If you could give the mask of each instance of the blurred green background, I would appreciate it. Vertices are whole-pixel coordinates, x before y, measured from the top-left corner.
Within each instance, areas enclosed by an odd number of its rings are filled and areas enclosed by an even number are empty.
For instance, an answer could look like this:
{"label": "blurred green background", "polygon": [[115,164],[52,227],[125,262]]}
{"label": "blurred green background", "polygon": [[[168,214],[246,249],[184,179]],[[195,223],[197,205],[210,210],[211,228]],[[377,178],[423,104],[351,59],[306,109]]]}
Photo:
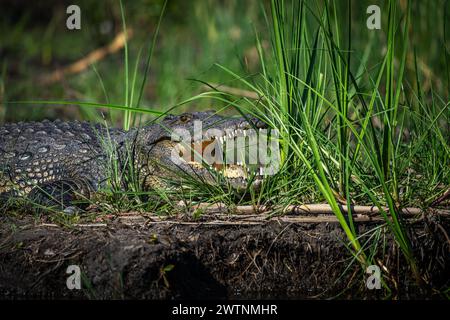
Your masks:
{"label": "blurred green background", "polygon": [[[103,103],[124,104],[124,54],[123,49],[108,55],[79,73],[66,75],[62,80],[52,83],[43,82],[41,78],[70,64],[107,45],[123,30],[119,0],[97,1],[55,1],[1,0],[0,7],[0,122],[50,118],[99,120],[107,110],[96,110],[83,107],[22,105],[7,103],[11,101],[44,100],[85,101]],[[240,84],[233,81],[214,64],[218,63],[254,81],[260,69],[259,57],[255,45],[255,33],[259,36],[268,57],[272,54],[268,24],[264,11],[269,7],[269,1],[243,0],[197,0],[189,1],[174,0],[168,1],[159,31],[141,106],[165,111],[178,102],[206,90],[203,84],[192,79],[239,88]],[[450,6],[449,1],[441,0],[412,1],[412,24],[410,30],[411,45],[406,71],[406,78],[412,87],[415,82],[414,51],[416,49],[418,67],[425,90],[433,90],[448,100],[449,86],[448,72],[450,28],[447,23]],[[152,40],[164,2],[163,0],[123,1],[127,26],[133,33],[129,40],[129,67],[131,75],[140,50],[141,58],[138,67],[138,80],[143,76],[147,49]],[[369,55],[367,67],[376,66],[386,49],[385,31],[370,31],[366,28],[367,6],[375,3],[382,8],[382,20],[387,20],[384,0],[350,1],[353,19],[351,29],[355,66],[365,54]],[[81,9],[81,30],[67,30],[66,25],[66,7],[76,3]],[[200,100],[192,104],[183,105],[178,111],[219,108],[218,102]],[[348,9],[347,1],[342,0],[335,2],[341,7],[343,20]],[[372,47],[367,47],[369,37],[377,38]],[[322,1],[306,1],[311,6],[320,6]],[[406,1],[399,0],[399,8],[406,8]]]}

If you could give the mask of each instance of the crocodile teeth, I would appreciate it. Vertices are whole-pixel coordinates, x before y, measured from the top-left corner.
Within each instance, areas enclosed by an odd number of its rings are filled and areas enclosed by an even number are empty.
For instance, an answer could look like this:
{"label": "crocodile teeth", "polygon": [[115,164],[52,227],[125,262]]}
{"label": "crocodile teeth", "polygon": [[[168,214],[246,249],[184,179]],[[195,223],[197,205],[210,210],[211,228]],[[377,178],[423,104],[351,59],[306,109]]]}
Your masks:
{"label": "crocodile teeth", "polygon": [[[238,128],[239,129],[230,130],[226,130],[223,135],[219,136],[210,135],[212,136],[206,135],[205,138],[208,139],[212,139],[217,140],[221,143],[223,143],[228,140],[232,140],[237,137],[242,137],[253,136],[257,134],[257,131],[252,129],[247,129],[243,130]],[[261,130],[263,129],[258,129]]]}
{"label": "crocodile teeth", "polygon": [[[196,143],[201,144],[203,149],[211,143],[215,143],[216,153],[222,154],[225,148],[233,147],[233,143],[239,138],[250,137],[250,139],[245,139],[246,151],[244,152],[248,152],[247,147],[250,143],[256,143],[253,138],[266,131],[262,128],[249,128],[243,129],[241,126],[234,129],[222,131],[222,134],[215,132],[216,133],[209,132],[203,135],[204,139],[195,140],[194,144]],[[252,177],[256,177],[261,178],[265,173],[265,167],[255,167],[252,163],[251,165],[247,164],[244,158],[237,156],[236,162],[233,160],[228,164],[220,162],[218,166],[214,165],[207,166],[209,170],[214,169],[214,171],[226,178],[237,179],[241,181],[246,181]],[[204,164],[200,164],[204,167]]]}

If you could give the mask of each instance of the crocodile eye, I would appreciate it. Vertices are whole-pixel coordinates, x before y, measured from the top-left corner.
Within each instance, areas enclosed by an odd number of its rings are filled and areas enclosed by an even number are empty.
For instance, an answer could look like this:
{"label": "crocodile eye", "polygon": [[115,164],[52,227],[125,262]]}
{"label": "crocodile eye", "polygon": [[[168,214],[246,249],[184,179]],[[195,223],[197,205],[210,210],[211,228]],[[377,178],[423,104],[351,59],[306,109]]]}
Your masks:
{"label": "crocodile eye", "polygon": [[190,120],[190,117],[186,115],[182,115],[181,114],[180,119],[182,122],[186,122]]}

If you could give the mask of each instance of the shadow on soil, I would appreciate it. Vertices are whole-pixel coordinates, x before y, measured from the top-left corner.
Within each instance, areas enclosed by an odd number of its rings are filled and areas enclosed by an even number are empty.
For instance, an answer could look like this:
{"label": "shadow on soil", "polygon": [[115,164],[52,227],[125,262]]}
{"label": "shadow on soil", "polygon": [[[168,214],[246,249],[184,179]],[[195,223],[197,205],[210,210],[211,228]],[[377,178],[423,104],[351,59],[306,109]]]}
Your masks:
{"label": "shadow on soil", "polygon": [[[390,272],[382,271],[388,284],[393,290],[390,296],[386,290],[367,290],[366,285],[367,276],[355,262],[349,267],[351,256],[345,246],[345,237],[337,223],[282,223],[276,219],[265,223],[252,225],[153,223],[137,225],[128,225],[115,220],[102,227],[85,227],[67,228],[40,225],[30,218],[15,218],[4,216],[0,220],[0,299],[30,298],[63,299],[79,298],[86,299],[197,299],[220,298],[251,299],[282,298],[286,299],[309,298],[353,298],[376,299],[387,297],[394,298],[442,298],[435,289],[449,288],[449,245],[445,235],[450,229],[449,221],[441,221],[439,228],[433,223],[423,221],[415,223],[411,229],[414,235],[417,256],[428,284],[427,288],[418,288],[405,262],[387,232],[380,234],[378,258]],[[79,265],[81,272],[81,290],[69,290],[65,283],[69,276],[66,272],[69,265]],[[358,226],[360,233],[376,226],[368,223]]]}

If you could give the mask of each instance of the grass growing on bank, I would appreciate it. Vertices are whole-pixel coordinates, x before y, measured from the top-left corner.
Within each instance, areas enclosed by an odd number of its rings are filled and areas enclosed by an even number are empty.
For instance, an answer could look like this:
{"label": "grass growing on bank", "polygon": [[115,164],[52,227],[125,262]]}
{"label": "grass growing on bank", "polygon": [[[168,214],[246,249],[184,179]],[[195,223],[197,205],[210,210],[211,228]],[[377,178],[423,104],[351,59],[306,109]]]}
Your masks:
{"label": "grass growing on bank", "polygon": [[[416,84],[403,81],[409,47],[410,5],[400,12],[396,1],[389,1],[387,25],[383,29],[386,34],[386,52],[382,60],[370,71],[363,58],[354,68],[351,31],[352,17],[349,4],[345,22],[342,13],[328,1],[319,6],[306,2],[290,3],[280,0],[271,0],[270,21],[273,53],[269,59],[258,41],[262,70],[259,81],[246,79],[223,66],[218,66],[261,98],[255,101],[247,98],[237,99],[224,93],[214,94],[215,99],[228,102],[241,112],[250,112],[280,131],[280,144],[282,148],[283,170],[267,182],[261,199],[289,204],[305,192],[296,182],[300,180],[313,180],[310,186],[328,202],[346,234],[356,259],[365,267],[374,263],[368,249],[363,250],[352,214],[344,214],[340,207],[347,206],[350,213],[353,203],[368,203],[380,209],[385,222],[410,266],[414,276],[420,284],[424,281],[417,264],[408,228],[399,211],[410,203],[426,208],[442,184],[447,186],[450,175],[448,128],[450,117],[449,103],[434,95],[425,99],[416,65]],[[307,15],[315,17],[315,24],[306,24]],[[273,195],[284,195],[279,197],[275,200]],[[359,74],[352,70],[363,70]],[[369,39],[368,48],[372,46]]]}

